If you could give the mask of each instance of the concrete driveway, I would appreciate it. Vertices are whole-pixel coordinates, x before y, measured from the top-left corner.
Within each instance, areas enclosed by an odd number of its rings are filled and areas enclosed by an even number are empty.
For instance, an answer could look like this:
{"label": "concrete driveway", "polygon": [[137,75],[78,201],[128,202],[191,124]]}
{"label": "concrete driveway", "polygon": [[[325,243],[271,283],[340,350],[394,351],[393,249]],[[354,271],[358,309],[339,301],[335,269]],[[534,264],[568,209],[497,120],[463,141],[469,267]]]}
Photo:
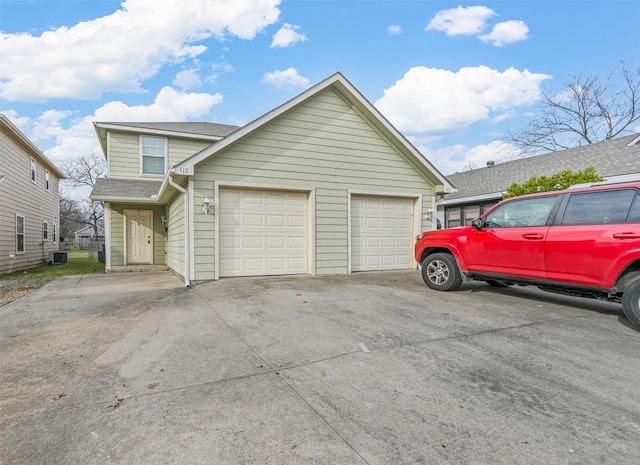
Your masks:
{"label": "concrete driveway", "polygon": [[227,279],[186,290],[178,279],[167,273],[114,274],[62,278],[30,295],[0,309],[0,464],[435,464],[637,464],[640,451],[640,333],[626,323],[619,305],[557,296],[526,288],[494,289],[482,284],[465,285],[459,292],[439,293],[426,288],[417,271],[352,274],[348,276]]}

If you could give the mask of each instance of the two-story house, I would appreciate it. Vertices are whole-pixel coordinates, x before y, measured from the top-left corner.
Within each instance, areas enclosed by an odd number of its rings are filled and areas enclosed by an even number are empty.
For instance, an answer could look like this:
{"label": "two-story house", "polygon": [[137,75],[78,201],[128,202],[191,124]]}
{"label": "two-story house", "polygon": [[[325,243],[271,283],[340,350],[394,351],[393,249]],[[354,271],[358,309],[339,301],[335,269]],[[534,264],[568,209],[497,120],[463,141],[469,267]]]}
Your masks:
{"label": "two-story house", "polygon": [[337,73],[243,127],[206,123],[94,123],[108,165],[110,177],[98,180],[90,197],[105,204],[106,268],[112,271],[133,266],[165,265],[184,278],[186,284],[234,276],[349,273],[355,271],[417,268],[412,252],[417,233],[432,228],[436,194],[453,191],[451,184],[378,112],[342,74]]}
{"label": "two-story house", "polygon": [[49,252],[58,250],[59,218],[59,181],[64,178],[64,174],[4,115],[0,115],[0,275],[40,265],[47,261]]}

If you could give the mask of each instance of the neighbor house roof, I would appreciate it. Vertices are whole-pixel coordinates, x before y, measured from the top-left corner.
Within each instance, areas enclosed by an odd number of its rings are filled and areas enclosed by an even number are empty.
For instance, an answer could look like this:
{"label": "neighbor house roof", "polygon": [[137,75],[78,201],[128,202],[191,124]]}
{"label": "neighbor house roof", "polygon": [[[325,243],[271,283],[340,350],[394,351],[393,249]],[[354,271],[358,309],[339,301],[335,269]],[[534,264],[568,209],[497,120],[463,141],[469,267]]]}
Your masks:
{"label": "neighbor house roof", "polygon": [[640,173],[640,135],[635,134],[618,138],[578,147],[515,160],[451,175],[447,178],[458,188],[457,192],[446,195],[442,204],[460,203],[466,200],[473,201],[482,199],[501,198],[503,193],[514,183],[522,183],[534,176],[551,175],[564,170],[577,171],[593,166],[597,174],[605,178]]}
{"label": "neighbor house roof", "polygon": [[104,201],[121,200],[125,199],[140,202],[155,202],[157,198],[156,196],[163,181],[150,180],[128,179],[106,178],[98,178],[91,193],[90,198]]}
{"label": "neighbor house roof", "polygon": [[[91,225],[87,225],[73,233],[75,237],[75,235],[80,235],[84,233],[92,234],[96,231],[94,231],[94,227]],[[102,227],[98,226],[98,232],[99,236],[104,236],[104,230]]]}
{"label": "neighbor house roof", "polygon": [[60,179],[64,179],[66,178],[63,172],[41,152],[29,138],[25,135],[4,115],[0,113],[0,127],[25,145],[32,156],[39,159],[41,163],[45,165],[49,171],[55,174]]}

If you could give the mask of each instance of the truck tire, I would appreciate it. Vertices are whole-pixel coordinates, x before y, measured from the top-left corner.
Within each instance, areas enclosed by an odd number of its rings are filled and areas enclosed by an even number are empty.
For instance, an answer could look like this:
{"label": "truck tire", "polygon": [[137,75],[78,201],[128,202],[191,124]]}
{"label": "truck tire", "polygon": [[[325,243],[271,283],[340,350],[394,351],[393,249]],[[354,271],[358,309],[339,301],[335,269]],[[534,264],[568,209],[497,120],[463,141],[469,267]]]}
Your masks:
{"label": "truck tire", "polygon": [[622,299],[622,307],[625,315],[629,321],[635,325],[640,326],[640,277],[639,277],[632,280],[625,288]]}
{"label": "truck tire", "polygon": [[422,277],[426,285],[432,289],[442,291],[450,291],[459,287],[462,282],[462,277],[455,259],[451,254],[445,253],[435,253],[426,257],[422,263]]}

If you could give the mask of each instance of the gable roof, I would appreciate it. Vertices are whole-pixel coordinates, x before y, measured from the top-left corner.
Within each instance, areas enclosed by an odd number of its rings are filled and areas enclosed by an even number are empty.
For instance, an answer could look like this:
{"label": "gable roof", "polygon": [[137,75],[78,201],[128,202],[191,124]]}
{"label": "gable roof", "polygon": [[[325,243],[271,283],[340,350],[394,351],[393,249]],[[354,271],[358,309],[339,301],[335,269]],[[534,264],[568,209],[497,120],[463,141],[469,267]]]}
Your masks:
{"label": "gable roof", "polygon": [[[75,235],[85,233],[93,234],[95,231],[93,226],[92,225],[88,225],[72,233]],[[98,232],[99,236],[104,236],[104,228],[98,226]]]}
{"label": "gable roof", "polygon": [[67,179],[63,172],[40,151],[37,146],[8,119],[4,114],[0,114],[0,128],[4,131],[13,136],[13,138],[21,142],[27,147],[27,151],[35,158],[39,159],[41,163],[47,167],[49,171],[56,175],[60,179]]}
{"label": "gable roof", "polygon": [[482,198],[501,198],[503,193],[514,183],[522,183],[534,176],[551,175],[564,170],[577,171],[593,166],[598,174],[604,178],[640,173],[640,137],[637,133],[631,135],[573,148],[515,160],[451,175],[447,178],[458,188],[457,192],[446,195],[443,204],[451,203],[455,200],[462,201],[466,199],[475,200]]}
{"label": "gable roof", "polygon": [[186,137],[192,139],[199,139],[214,142],[223,138],[240,128],[240,126],[206,122],[94,122],[94,127],[106,158],[107,150],[107,130],[113,130],[149,134],[161,136]]}
{"label": "gable roof", "polygon": [[217,142],[175,166],[176,172],[181,168],[186,172],[192,172],[195,165],[237,142],[247,137],[256,130],[298,105],[308,100],[326,89],[331,88],[356,109],[363,117],[369,121],[380,134],[393,143],[406,154],[415,159],[423,174],[436,185],[440,185],[443,192],[453,192],[455,189],[451,182],[443,175],[375,108],[341,73],[338,72],[308,89],[292,99],[251,122]]}

